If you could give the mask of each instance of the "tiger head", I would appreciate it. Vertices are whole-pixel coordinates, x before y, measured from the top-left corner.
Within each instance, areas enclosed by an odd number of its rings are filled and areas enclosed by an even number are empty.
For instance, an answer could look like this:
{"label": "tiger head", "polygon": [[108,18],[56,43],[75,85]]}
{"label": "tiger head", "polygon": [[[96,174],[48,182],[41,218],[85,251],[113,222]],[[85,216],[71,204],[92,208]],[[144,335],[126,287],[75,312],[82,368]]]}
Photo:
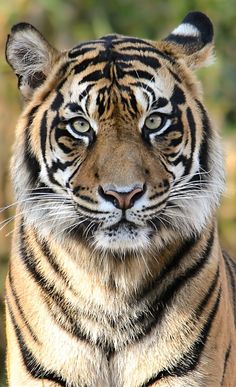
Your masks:
{"label": "tiger head", "polygon": [[218,137],[211,125],[202,102],[201,89],[192,71],[210,62],[213,56],[213,29],[210,20],[199,11],[187,15],[181,24],[165,39],[158,42],[113,34],[91,41],[81,43],[69,51],[60,53],[50,45],[34,27],[25,23],[14,26],[8,38],[5,56],[19,78],[19,86],[26,104],[18,123],[12,165],[12,176],[19,205],[25,221],[30,223],[44,235],[50,234],[59,240],[73,239],[95,250],[115,252],[134,252],[163,247],[175,239],[191,237],[200,233],[214,215],[224,184],[224,177],[221,153]]}

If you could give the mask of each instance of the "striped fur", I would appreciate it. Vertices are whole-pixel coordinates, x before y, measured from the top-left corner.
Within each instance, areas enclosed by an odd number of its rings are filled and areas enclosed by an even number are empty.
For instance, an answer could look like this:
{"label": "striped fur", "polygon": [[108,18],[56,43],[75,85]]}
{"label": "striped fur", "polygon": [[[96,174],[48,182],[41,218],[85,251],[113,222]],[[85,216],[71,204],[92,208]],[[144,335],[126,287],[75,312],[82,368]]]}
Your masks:
{"label": "striped fur", "polygon": [[236,264],[226,253],[222,254],[218,238],[215,212],[224,186],[224,171],[220,142],[203,105],[200,87],[192,70],[208,63],[212,57],[213,28],[209,19],[201,13],[192,13],[164,40],[157,42],[122,36],[114,34],[80,44],[69,51],[60,53],[49,45],[34,27],[24,23],[13,27],[6,49],[7,60],[19,77],[19,86],[26,102],[25,108],[19,120],[11,168],[17,201],[17,209],[11,261],[6,286],[7,334],[7,366],[9,386],[130,387],[221,387],[232,387],[236,385],[235,359],[236,355],[235,314],[236,303],[235,278]]}

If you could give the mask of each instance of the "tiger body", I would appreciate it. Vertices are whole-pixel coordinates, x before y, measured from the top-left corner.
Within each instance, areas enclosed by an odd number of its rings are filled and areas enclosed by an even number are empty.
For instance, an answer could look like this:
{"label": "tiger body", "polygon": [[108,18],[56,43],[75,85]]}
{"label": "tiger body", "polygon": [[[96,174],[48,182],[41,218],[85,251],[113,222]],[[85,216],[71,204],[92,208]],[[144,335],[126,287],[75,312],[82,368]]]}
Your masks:
{"label": "tiger body", "polygon": [[14,28],[8,40],[7,59],[20,78],[20,87],[27,103],[18,124],[12,166],[12,175],[18,203],[12,254],[6,286],[7,332],[7,366],[9,386],[129,387],[166,386],[177,387],[236,386],[235,283],[236,264],[228,255],[222,253],[218,239],[215,211],[224,185],[224,172],[219,139],[209,120],[202,102],[201,89],[191,69],[205,64],[212,52],[212,26],[204,14],[193,13],[165,40],[157,42],[113,35],[81,44],[69,51],[61,54],[51,47],[33,27],[23,24]]}

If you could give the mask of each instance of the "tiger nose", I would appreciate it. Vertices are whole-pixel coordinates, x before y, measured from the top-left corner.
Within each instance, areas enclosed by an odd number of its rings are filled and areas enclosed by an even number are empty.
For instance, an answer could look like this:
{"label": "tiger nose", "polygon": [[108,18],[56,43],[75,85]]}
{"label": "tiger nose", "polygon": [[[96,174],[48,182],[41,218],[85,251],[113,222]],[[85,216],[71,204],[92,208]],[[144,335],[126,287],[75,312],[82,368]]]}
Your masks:
{"label": "tiger nose", "polygon": [[132,207],[137,200],[143,195],[145,191],[145,187],[137,187],[127,192],[118,191],[111,189],[104,189],[100,185],[99,189],[99,193],[104,199],[113,203],[117,208],[121,209],[125,209],[125,210]]}

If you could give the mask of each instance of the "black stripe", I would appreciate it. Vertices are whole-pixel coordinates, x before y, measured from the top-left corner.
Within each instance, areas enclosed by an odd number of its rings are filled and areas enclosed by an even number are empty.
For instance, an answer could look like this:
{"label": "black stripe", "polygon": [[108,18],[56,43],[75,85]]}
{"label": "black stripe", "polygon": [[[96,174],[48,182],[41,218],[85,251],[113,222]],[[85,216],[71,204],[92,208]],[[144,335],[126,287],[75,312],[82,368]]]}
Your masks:
{"label": "black stripe", "polygon": [[225,261],[228,261],[232,268],[232,269],[235,273],[236,275],[236,261],[224,250],[222,251],[223,255]]}
{"label": "black stripe", "polygon": [[[85,59],[74,67],[75,74],[80,73],[80,72],[85,70],[86,69],[91,65],[96,65],[100,63],[109,63],[114,60],[116,61],[117,65],[123,67],[122,65],[126,65],[127,62],[130,62],[137,61],[146,66],[150,66],[151,68],[156,69],[160,67],[160,63],[158,59],[152,56],[140,54],[140,55],[132,54],[134,55],[125,53],[125,55],[119,52],[113,51],[112,53],[112,57],[110,54],[110,50],[102,50],[99,52],[99,56],[95,56],[94,58],[86,59]],[[154,53],[159,54],[159,52],[155,50],[154,49]],[[166,59],[165,55],[162,54],[165,58]]]}
{"label": "black stripe", "polygon": [[131,109],[132,109],[135,114],[133,115],[131,111],[132,116],[135,116],[138,111],[137,105],[137,101],[133,93],[130,93],[129,97],[129,101]]}
{"label": "black stripe", "polygon": [[75,58],[79,56],[81,56],[89,52],[93,51],[98,47],[94,46],[90,47],[86,47],[80,46],[82,47],[77,47],[72,49],[68,54],[68,57],[71,58]]}
{"label": "black stripe", "polygon": [[195,370],[198,365],[207,340],[209,333],[218,310],[219,305],[221,298],[221,290],[220,288],[216,300],[209,314],[208,318],[201,331],[198,337],[195,341],[191,346],[191,349],[183,354],[181,359],[176,365],[169,368],[161,371],[154,375],[148,380],[143,384],[142,383],[141,387],[148,387],[150,386],[159,380],[166,377],[182,377],[190,372]]}
{"label": "black stripe", "polygon": [[206,292],[206,294],[202,301],[197,308],[195,312],[197,319],[203,313],[204,309],[213,293],[216,288],[219,278],[220,272],[219,265],[216,272],[216,273],[213,279],[212,283]]}
{"label": "black stripe", "polygon": [[[76,203],[76,204],[78,208],[79,209],[85,212],[87,214],[85,215],[90,214],[108,214],[111,212],[107,211],[104,211],[94,210],[87,207],[85,207],[81,205],[78,203]],[[94,221],[97,219],[93,219]],[[100,218],[99,222],[101,220]]]}
{"label": "black stripe", "polygon": [[[41,273],[37,263],[37,259],[32,252],[27,244],[26,237],[24,234],[24,227],[22,224],[20,232],[21,236],[20,246],[20,250],[21,258],[26,268],[29,272],[35,281],[38,287],[40,287],[45,293],[48,297],[44,297],[44,301],[47,303],[50,312],[58,323],[58,314],[51,309],[50,297],[56,305],[60,310],[63,315],[68,322],[71,328],[71,334],[73,330],[77,338],[83,341],[88,341],[86,336],[82,332],[78,324],[73,319],[68,316],[68,310],[72,309],[72,305],[69,305],[63,294],[57,291],[54,285],[47,280]],[[61,322],[60,326],[64,329],[65,328]],[[76,315],[76,311],[72,312]]]}
{"label": "black stripe", "polygon": [[8,302],[7,303],[7,304],[9,312],[14,328],[17,338],[20,350],[22,355],[23,361],[28,373],[34,378],[39,379],[43,379],[55,382],[61,386],[67,387],[65,386],[67,385],[66,381],[55,372],[49,369],[49,370],[44,368],[37,360],[32,353],[28,348],[24,340],[20,329],[18,325],[17,324],[12,311]]}
{"label": "black stripe", "polygon": [[[74,74],[77,74],[82,72],[91,66],[93,66],[104,62],[104,58],[98,58],[98,56],[96,56],[93,58],[85,59],[79,63],[74,66],[73,68]],[[93,73],[95,71],[94,69]]]}
{"label": "black stripe", "polygon": [[161,281],[165,280],[165,278],[169,276],[171,272],[175,270],[180,264],[181,262],[185,257],[199,241],[201,236],[197,235],[199,236],[194,236],[189,239],[185,240],[184,242],[174,255],[170,260],[168,264],[163,268],[157,277],[152,280],[154,281],[147,283],[149,284],[145,286],[140,289],[137,295],[137,299],[139,300],[147,297],[149,293],[150,293],[156,288],[157,288]]}
{"label": "black stripe", "polygon": [[58,111],[59,109],[62,105],[64,101],[64,99],[63,94],[59,91],[58,90],[56,96],[51,104],[51,107],[52,111]]}
{"label": "black stripe", "polygon": [[[20,315],[31,336],[35,342],[39,343],[39,340],[33,331],[30,325],[28,320],[26,318],[23,310],[21,304],[20,306],[20,301],[18,296],[16,292],[15,286],[14,286],[12,277],[11,273],[11,269],[9,267],[9,282],[14,300]],[[9,305],[10,304],[9,299],[7,301]]]}
{"label": "black stripe", "polygon": [[[115,44],[131,43],[137,44],[138,43],[142,45],[144,44],[146,45],[148,49],[148,45],[152,50],[154,47],[154,52],[162,58],[172,63],[172,64],[176,63],[175,59],[169,55],[169,53],[162,51],[159,50],[150,43],[146,41],[140,39],[134,38],[126,37],[122,39],[118,38],[115,42]],[[122,46],[121,48],[120,46],[120,50],[123,50]],[[135,45],[134,48],[136,48]]]}
{"label": "black stripe", "polygon": [[79,170],[81,166],[81,164],[78,164],[80,165],[76,168],[75,169],[67,181],[68,187],[69,187],[71,183],[72,186],[74,182],[73,181],[74,178],[79,171]]}
{"label": "black stripe", "polygon": [[150,210],[157,210],[160,206],[166,202],[166,198],[164,199],[160,202],[154,205],[147,207],[145,207],[145,211]]}
{"label": "black stripe", "polygon": [[[224,255],[224,260],[226,267],[226,269],[228,273],[228,281],[230,281],[230,286],[232,290],[231,293],[232,293],[233,301],[234,314],[234,318],[236,318],[236,285],[235,272],[233,271],[231,266],[227,258]],[[236,324],[236,321],[235,322]]]}
{"label": "black stripe", "polygon": [[67,103],[65,107],[65,108],[69,108],[72,112],[77,113],[81,113],[83,114],[84,112],[81,106],[76,102],[69,102],[71,103]]}
{"label": "black stripe", "polygon": [[[176,147],[181,143],[183,138],[182,135],[180,137],[176,139],[172,139],[169,143],[168,145],[171,147]],[[179,152],[175,153],[172,155],[177,155]],[[168,157],[171,157],[172,153],[171,156],[169,153]]]}
{"label": "black stripe", "polygon": [[154,69],[156,69],[160,67],[160,63],[158,59],[156,58],[151,57],[147,56],[132,55],[125,54],[127,55],[118,55],[117,62],[116,60],[117,64],[121,64],[121,68],[123,64],[126,65],[127,61],[130,65],[130,70],[132,67],[132,65],[134,61],[141,63],[139,64],[144,64],[145,66],[149,66]]}
{"label": "black stripe", "polygon": [[[137,317],[132,320],[132,325],[138,329],[133,333],[134,341],[140,340],[145,335],[150,333],[154,326],[161,323],[163,317],[168,306],[170,306],[178,291],[189,281],[201,271],[207,262],[210,253],[214,238],[214,231],[212,231],[204,249],[201,257],[195,264],[190,267],[183,273],[176,276],[172,282],[165,289],[161,294],[157,296],[147,305],[147,309],[143,312],[141,311]],[[160,283],[165,283],[166,279],[164,278],[168,277],[172,270],[175,270],[180,264],[183,257],[187,255],[195,245],[198,240],[194,238],[186,242],[186,243],[175,256],[168,266],[164,269],[150,286],[143,289],[135,298],[135,302],[139,302],[148,297],[150,293],[160,286]],[[120,329],[124,330],[128,327],[120,326]],[[203,308],[203,304],[201,308]],[[200,306],[199,311],[200,313]]]}
{"label": "black stripe", "polygon": [[224,362],[223,372],[221,382],[221,386],[224,386],[224,380],[225,376],[228,363],[228,361],[231,351],[231,342],[228,346],[228,347],[225,353]]}
{"label": "black stripe", "polygon": [[[182,154],[181,154],[173,160],[171,160],[171,163],[175,166],[176,166],[181,163],[182,163],[186,170],[187,168],[188,170],[189,165],[191,161],[191,156],[189,160],[187,157]],[[168,155],[167,156],[168,158]],[[171,202],[170,203],[171,205]]]}
{"label": "black stripe", "polygon": [[[211,231],[209,239],[207,241],[205,248],[202,252],[202,254],[199,258],[193,265],[188,268],[187,268],[185,272],[177,276],[174,280],[166,289],[164,293],[161,298],[162,302],[169,299],[171,295],[184,286],[186,282],[198,275],[199,273],[207,263],[214,241],[214,231],[215,233],[214,227],[212,231]],[[170,267],[173,267],[173,269],[176,269],[176,261],[172,261],[169,268],[164,270],[166,271],[165,272],[166,276],[169,271],[170,273]],[[192,242],[195,241],[193,237]],[[190,248],[191,246],[191,239],[190,241]],[[180,261],[182,257],[180,255]]]}
{"label": "black stripe", "polygon": [[178,106],[176,105],[184,104],[186,101],[185,95],[183,91],[179,86],[175,85],[174,88],[172,95],[170,99],[171,102],[173,106]]}
{"label": "black stripe", "polygon": [[115,42],[115,45],[113,42],[113,45],[118,52],[121,53],[128,51],[136,51],[136,53],[141,55],[145,55],[145,53],[152,53],[156,54],[156,49],[152,46],[147,46],[144,40],[142,43],[134,44],[130,44],[124,40],[123,42]]}
{"label": "black stripe", "polygon": [[[54,168],[57,164],[57,166],[56,170],[60,168],[60,169],[65,170],[68,166],[73,165],[74,162],[78,160],[78,155],[77,151],[79,146],[83,145],[83,141],[84,140],[75,138],[74,136],[69,133],[67,129],[62,129],[57,127],[59,121],[54,118],[51,128],[55,128],[54,135],[54,137],[57,143],[60,148],[66,155],[70,155],[74,158],[70,161],[62,162],[58,160],[53,162]],[[54,146],[53,145],[52,142],[50,137],[50,148]],[[65,138],[66,140],[69,138],[71,141],[70,140],[69,145],[67,141],[65,145]],[[52,173],[52,168],[51,171]]]}
{"label": "black stripe", "polygon": [[226,257],[233,267],[236,275],[236,261],[224,251],[223,253],[224,257]]}
{"label": "black stripe", "polygon": [[204,44],[200,41],[198,37],[190,36],[178,35],[170,34],[166,40],[173,42],[179,45],[187,46],[188,48],[188,52],[189,54],[201,49],[202,48]]}
{"label": "black stripe", "polygon": [[175,175],[173,171],[169,170],[166,164],[163,160],[164,159],[160,157],[159,160],[165,170],[168,174],[169,175],[173,178],[173,182],[175,179]]}
{"label": "black stripe", "polygon": [[[141,56],[148,56],[152,58],[155,56],[149,54],[151,54],[157,55],[158,52],[155,47],[149,46],[148,47],[144,41],[143,44],[134,45],[130,45],[124,46],[122,44],[116,45],[116,48],[119,53],[122,53],[128,51],[135,51],[136,53],[137,54]],[[123,44],[127,43],[124,40]]]}
{"label": "black stripe", "polygon": [[[126,44],[129,43],[133,44],[138,44],[145,45],[148,49],[148,47],[153,48],[153,45],[150,43],[146,41],[139,38],[131,37],[120,37],[116,35],[116,39],[114,40],[114,44],[116,44],[122,51],[122,44]],[[121,47],[118,46],[121,45]],[[136,47],[135,45],[134,47]]]}
{"label": "black stripe", "polygon": [[194,370],[198,366],[202,352],[203,352],[208,336],[218,310],[221,298],[221,288],[220,288],[215,302],[210,312],[207,320],[202,329],[200,334],[191,347],[188,353],[185,353],[179,363],[175,368],[174,374],[178,376],[186,375],[187,373]]}
{"label": "black stripe", "polygon": [[192,165],[192,161],[195,148],[196,144],[196,125],[192,112],[190,108],[187,108],[187,118],[189,126],[191,139],[191,152],[189,157],[186,161],[184,165],[185,167],[185,175],[188,175],[190,171]]}
{"label": "black stripe", "polygon": [[159,97],[158,99],[153,102],[152,103],[152,108],[155,109],[161,108],[165,106],[169,103],[168,99],[167,99],[163,97]]}
{"label": "black stripe", "polygon": [[202,123],[202,129],[203,133],[202,134],[201,145],[199,153],[199,160],[200,166],[202,170],[207,172],[210,170],[209,163],[209,154],[211,153],[209,150],[209,140],[210,140],[212,136],[211,131],[212,133],[211,125],[206,111],[200,101],[196,100],[195,100],[201,113]]}
{"label": "black stripe", "polygon": [[41,150],[45,164],[47,165],[46,156],[46,151],[47,133],[47,111],[45,111],[41,120],[40,129],[40,136]]}
{"label": "black stripe", "polygon": [[[58,92],[67,80],[67,76],[66,73],[68,69],[76,60],[69,60],[71,61],[67,61],[61,65],[62,66],[57,70],[56,77],[59,81],[59,83],[56,88],[57,93]],[[62,78],[64,79],[61,79]]]}
{"label": "black stripe", "polygon": [[[90,203],[94,204],[98,204],[98,201],[93,199],[90,197],[86,195],[77,194],[77,196],[80,200]],[[73,189],[73,193],[74,195],[74,191]]]}
{"label": "black stripe", "polygon": [[[182,123],[178,121],[176,124],[170,124],[170,126],[164,130],[166,131],[160,135],[159,135],[157,130],[156,134],[157,133],[155,137],[156,142],[160,141],[160,136],[164,136],[164,137],[168,142],[166,146],[167,149],[163,153],[169,157],[171,157],[171,155],[175,155],[180,152],[174,152],[174,150],[170,148],[171,141],[170,141],[168,136],[174,132],[179,134],[180,138],[179,138],[176,140],[181,142],[183,138],[183,133],[184,131]],[[169,116],[168,119],[170,119],[173,117]],[[180,157],[183,157],[183,155],[180,155]]]}
{"label": "black stripe", "polygon": [[[53,174],[58,171],[58,169],[62,170],[62,171],[66,170],[69,166],[73,165],[73,164],[77,158],[78,157],[73,158],[75,159],[69,160],[65,162],[64,163],[58,160],[52,162],[52,166],[49,168],[47,168],[51,182],[53,182],[57,184],[57,185],[61,185],[54,179]],[[57,144],[60,146],[61,148],[61,144]]]}
{"label": "black stripe", "polygon": [[[207,242],[207,245],[201,256],[196,263],[191,266],[187,269],[182,274],[178,274],[174,279],[165,289],[162,294],[155,297],[153,301],[149,306],[149,315],[147,318],[147,313],[143,313],[139,316],[135,322],[136,326],[145,324],[145,327],[143,329],[143,334],[148,334],[156,324],[161,322],[167,307],[171,305],[173,299],[179,291],[183,288],[185,284],[199,274],[208,261],[209,256],[211,251],[214,240],[214,231],[212,231],[210,237]],[[162,282],[163,284],[163,278],[161,278]]]}
{"label": "black stripe", "polygon": [[104,39],[102,38],[98,39],[97,39],[86,41],[85,41],[73,47],[73,48],[69,51],[73,53],[75,51],[82,48],[87,47],[93,48],[95,49],[102,44],[104,44]]}
{"label": "black stripe", "polygon": [[81,83],[86,82],[96,82],[104,78],[102,70],[96,70],[92,71],[90,74],[86,74],[81,80]]}
{"label": "black stripe", "polygon": [[177,82],[182,83],[182,81],[178,75],[170,68],[168,68],[169,71],[174,78]]}
{"label": "black stripe", "polygon": [[[149,333],[150,329],[150,323],[153,328],[153,322],[160,325],[161,320],[164,315],[166,306],[170,305],[170,300],[165,301],[164,299],[163,302],[160,296],[160,303],[155,311],[151,304],[150,309],[146,308],[145,313],[140,312],[138,317],[134,318],[130,320],[130,324],[126,322],[124,323],[120,321],[119,322],[115,322],[111,315],[109,323],[113,328],[113,324],[117,329],[132,335],[133,341],[134,342],[142,338],[142,336]],[[193,315],[194,322],[199,321],[199,318],[203,312],[205,307],[216,288],[218,282],[219,276],[219,268],[218,268],[211,284],[206,292],[206,293],[199,305],[196,308]],[[137,328],[142,333],[137,334]],[[162,302],[166,304],[162,308]],[[155,321],[152,321],[153,317],[155,317]]]}
{"label": "black stripe", "polygon": [[60,278],[72,292],[73,293],[76,295],[75,291],[71,288],[70,283],[66,275],[66,274],[56,261],[56,258],[52,253],[48,244],[46,240],[42,240],[34,233],[35,240],[39,248],[45,257],[46,257],[47,261],[51,266],[55,273],[60,276]]}
{"label": "black stripe", "polygon": [[[103,350],[105,354],[113,353],[114,351],[113,345],[107,342],[105,337],[101,337],[94,341],[93,338],[86,334],[82,331],[78,319],[78,310],[73,308],[73,307],[64,296],[64,295],[57,291],[54,284],[50,283],[41,273],[39,268],[35,257],[30,249],[29,245],[26,245],[26,237],[24,234],[24,227],[22,224],[20,233],[21,235],[20,250],[21,258],[26,268],[30,273],[37,284],[45,293],[44,301],[48,305],[48,309],[50,313],[54,319],[56,324],[60,325],[61,329],[65,330],[72,335],[79,340],[84,341],[89,344],[98,346],[99,348]],[[56,311],[52,307],[50,300],[59,308],[61,314]],[[66,320],[69,327],[69,332],[68,331],[65,326],[64,320]],[[62,314],[63,318],[61,320],[61,316]]]}
{"label": "black stripe", "polygon": [[154,75],[151,73],[147,71],[141,70],[136,69],[138,70],[129,69],[131,70],[126,72],[127,75],[128,73],[128,75],[138,79],[142,79],[142,78],[148,81],[154,81]]}
{"label": "black stripe", "polygon": [[33,154],[31,146],[31,135],[30,131],[35,115],[39,109],[40,105],[37,105],[32,108],[28,115],[28,121],[26,126],[25,135],[25,144],[24,159],[26,166],[30,176],[30,185],[31,183],[33,187],[34,186],[36,185],[38,180],[40,170],[40,166],[38,161],[35,155]]}
{"label": "black stripe", "polygon": [[[40,272],[37,266],[37,257],[34,256],[33,252],[32,252],[27,244],[27,242],[23,222],[21,225],[20,232],[20,236],[21,238],[19,248],[21,259],[27,269],[34,279],[38,286],[45,290],[50,294],[52,294],[56,291],[54,286],[49,284]],[[57,299],[60,299],[59,295],[57,293]]]}
{"label": "black stripe", "polygon": [[152,200],[159,197],[168,192],[170,187],[169,184],[169,183],[163,188],[162,186],[162,190],[158,192],[157,192],[148,198],[150,200]]}
{"label": "black stripe", "polygon": [[[123,51],[137,50],[141,51],[141,55],[134,55],[130,56],[128,60],[132,60],[132,58],[140,60],[141,63],[144,57],[144,62],[142,63],[152,66],[153,68],[157,68],[161,66],[158,59],[153,56],[148,55],[151,53],[155,54],[168,61],[175,64],[175,60],[168,53],[160,51],[153,46],[149,43],[145,41],[138,39],[132,38],[116,39],[116,36],[113,37],[112,47],[116,47],[113,52],[113,55],[118,58],[127,58],[127,55],[122,55]],[[93,50],[95,51],[100,48],[99,56],[98,54],[93,58],[83,60],[84,64],[80,67],[80,63],[78,66],[76,72],[80,72],[87,68],[89,64],[94,63],[94,58],[96,61],[96,63],[101,63],[101,61],[109,61],[108,55],[109,57],[111,50],[111,45],[109,37],[105,37],[105,41],[109,39],[109,46],[102,49],[101,44],[106,42],[101,40],[88,42],[82,45],[76,47],[71,50],[69,54],[70,59]],[[129,44],[127,43],[135,44],[127,47],[122,47],[123,44]],[[139,43],[138,47],[134,45]],[[121,47],[118,46],[121,44]]]}

